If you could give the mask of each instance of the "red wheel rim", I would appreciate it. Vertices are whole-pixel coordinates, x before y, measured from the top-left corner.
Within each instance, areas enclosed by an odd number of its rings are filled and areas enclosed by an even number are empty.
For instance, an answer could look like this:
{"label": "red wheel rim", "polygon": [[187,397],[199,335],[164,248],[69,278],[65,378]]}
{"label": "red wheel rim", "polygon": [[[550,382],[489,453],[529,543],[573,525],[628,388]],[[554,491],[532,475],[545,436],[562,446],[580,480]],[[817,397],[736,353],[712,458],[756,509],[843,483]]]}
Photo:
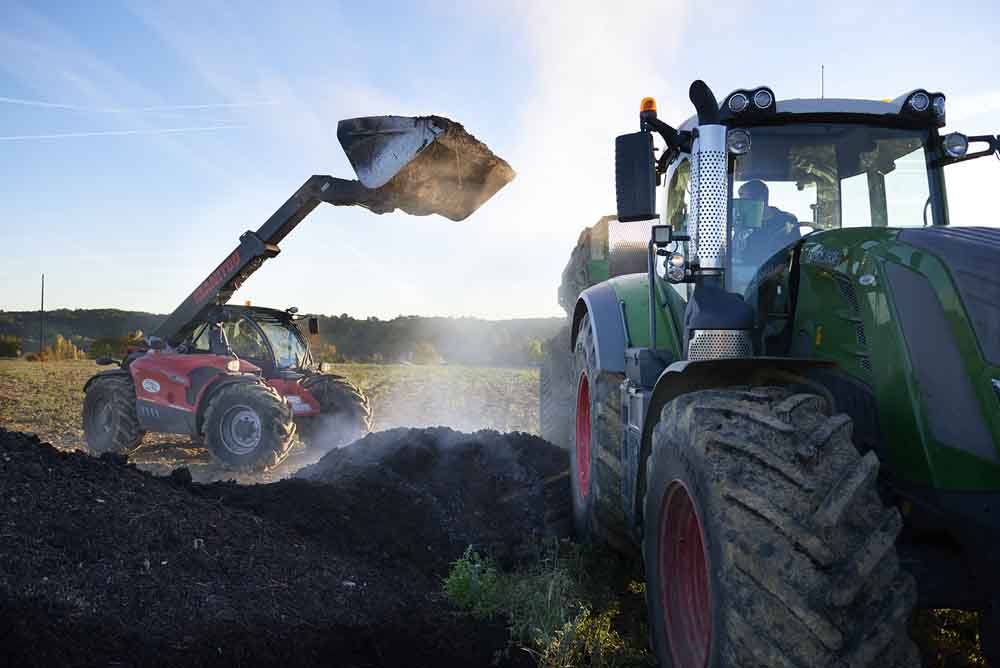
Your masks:
{"label": "red wheel rim", "polygon": [[576,456],[576,474],[581,497],[586,498],[589,492],[591,427],[590,413],[589,384],[586,374],[581,374],[578,388],[576,412],[576,434],[575,438]]}
{"label": "red wheel rim", "polygon": [[703,668],[707,665],[710,651],[712,622],[707,560],[701,523],[692,499],[682,482],[675,480],[669,486],[663,502],[659,539],[660,569],[660,600],[664,616],[665,631],[675,668]]}

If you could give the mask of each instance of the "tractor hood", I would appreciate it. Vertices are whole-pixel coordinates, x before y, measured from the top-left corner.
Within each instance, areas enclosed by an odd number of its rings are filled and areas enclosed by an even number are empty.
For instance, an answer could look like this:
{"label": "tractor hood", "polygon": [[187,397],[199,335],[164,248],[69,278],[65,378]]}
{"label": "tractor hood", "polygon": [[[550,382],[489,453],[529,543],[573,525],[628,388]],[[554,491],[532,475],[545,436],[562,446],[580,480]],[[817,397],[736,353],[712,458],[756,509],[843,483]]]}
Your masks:
{"label": "tractor hood", "polygon": [[370,207],[387,210],[397,208],[413,215],[439,214],[455,221],[464,220],[514,178],[515,173],[508,163],[494,154],[486,145],[467,132],[462,125],[440,116],[413,117],[374,116],[339,121],[337,136],[362,185],[371,191],[366,197]]}
{"label": "tractor hood", "polygon": [[974,227],[931,227],[919,229],[906,229],[900,232],[898,240],[939,257],[950,270],[986,360],[994,366],[1000,366],[1000,280],[997,273],[1000,266],[1000,228]]}

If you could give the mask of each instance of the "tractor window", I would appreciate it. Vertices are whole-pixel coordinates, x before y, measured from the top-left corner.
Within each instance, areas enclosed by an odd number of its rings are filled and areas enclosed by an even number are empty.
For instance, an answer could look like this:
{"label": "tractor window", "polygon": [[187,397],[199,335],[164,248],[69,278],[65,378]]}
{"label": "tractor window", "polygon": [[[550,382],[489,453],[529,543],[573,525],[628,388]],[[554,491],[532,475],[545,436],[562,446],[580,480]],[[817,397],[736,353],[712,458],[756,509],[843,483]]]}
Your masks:
{"label": "tractor window", "polygon": [[[687,156],[683,156],[677,164],[665,187],[666,202],[665,209],[665,220],[672,226],[673,230],[679,233],[686,233],[687,227],[687,219],[690,201],[690,163]],[[690,284],[671,284],[671,287],[686,301],[689,296]],[[664,263],[665,257],[658,256],[656,260],[656,272],[661,278],[665,277]]]}
{"label": "tractor window", "polygon": [[297,330],[293,325],[269,321],[260,321],[260,325],[274,352],[276,366],[280,369],[298,368],[307,364],[308,350]]}
{"label": "tractor window", "polygon": [[930,192],[924,147],[928,138],[926,130],[907,130],[855,124],[801,124],[749,128],[752,140],[750,151],[733,159],[731,201],[731,263],[732,289],[741,293],[760,266],[812,231],[864,226],[893,227],[923,226],[923,212]]}
{"label": "tractor window", "polygon": [[231,348],[238,357],[259,360],[267,360],[270,356],[267,346],[259,329],[249,318],[239,317],[224,324],[225,331]]}

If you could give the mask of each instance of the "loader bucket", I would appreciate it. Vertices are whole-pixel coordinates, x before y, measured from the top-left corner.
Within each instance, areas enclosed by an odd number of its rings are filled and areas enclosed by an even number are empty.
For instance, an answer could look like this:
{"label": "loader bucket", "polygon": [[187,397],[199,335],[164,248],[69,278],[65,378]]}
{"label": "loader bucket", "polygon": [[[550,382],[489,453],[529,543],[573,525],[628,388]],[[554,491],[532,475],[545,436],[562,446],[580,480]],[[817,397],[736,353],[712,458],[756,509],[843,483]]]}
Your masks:
{"label": "loader bucket", "polygon": [[438,214],[456,221],[464,220],[514,178],[515,173],[508,163],[494,154],[487,146],[465,131],[462,125],[438,116],[417,117],[381,116],[343,120],[339,122],[337,136],[362,185],[372,191],[369,195],[379,208],[398,208],[412,215]]}

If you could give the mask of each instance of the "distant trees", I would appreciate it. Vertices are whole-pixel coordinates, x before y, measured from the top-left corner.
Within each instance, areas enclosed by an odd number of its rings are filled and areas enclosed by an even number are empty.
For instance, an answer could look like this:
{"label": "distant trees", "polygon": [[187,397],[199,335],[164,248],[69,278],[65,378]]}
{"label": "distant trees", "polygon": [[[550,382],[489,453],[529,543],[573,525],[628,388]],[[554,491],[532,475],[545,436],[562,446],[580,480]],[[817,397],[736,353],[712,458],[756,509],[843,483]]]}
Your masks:
{"label": "distant trees", "polygon": [[102,337],[95,339],[90,348],[90,357],[95,358],[105,357],[118,358],[122,358],[126,355],[127,349],[131,346],[139,346],[144,344],[145,337],[141,330],[135,330],[124,336],[118,337]]}
{"label": "distant trees", "polygon": [[21,353],[21,338],[13,335],[4,335],[0,337],[0,357],[19,357]]}

